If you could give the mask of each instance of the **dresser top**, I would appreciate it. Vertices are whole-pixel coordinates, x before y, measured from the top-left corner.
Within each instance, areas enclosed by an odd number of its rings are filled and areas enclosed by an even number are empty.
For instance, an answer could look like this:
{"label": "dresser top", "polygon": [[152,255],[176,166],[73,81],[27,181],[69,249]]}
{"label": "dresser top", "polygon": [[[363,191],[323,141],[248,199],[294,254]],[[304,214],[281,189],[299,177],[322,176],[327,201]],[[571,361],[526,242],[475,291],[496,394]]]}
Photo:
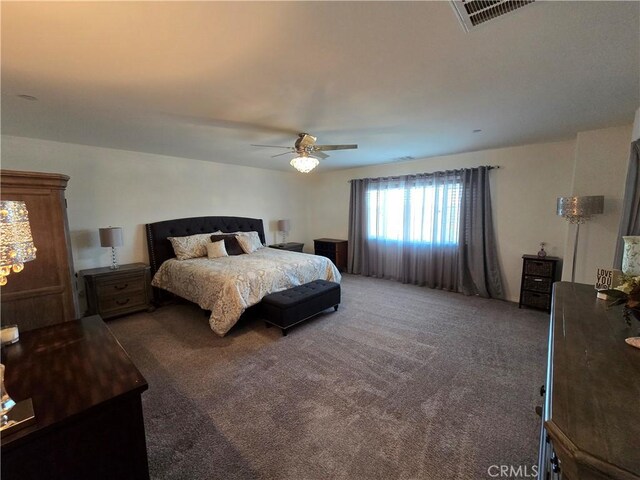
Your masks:
{"label": "dresser top", "polygon": [[[612,478],[640,478],[640,383],[640,350],[625,344],[625,338],[638,335],[640,322],[633,318],[631,326],[627,325],[622,313],[622,307],[608,307],[606,301],[597,299],[593,285],[559,282],[554,285],[554,307],[552,313],[553,349],[552,354],[551,409],[546,414],[546,426],[555,442],[559,441],[583,463],[602,469]],[[634,476],[623,476],[620,471],[633,472]]]}
{"label": "dresser top", "polygon": [[76,321],[71,321],[22,333],[17,343],[2,347],[2,360],[5,365],[5,383],[7,391],[14,400],[32,399],[36,423],[9,435],[1,435],[2,449],[16,445],[27,438],[39,435],[51,428],[60,426],[94,407],[120,396],[136,392],[140,393],[148,388],[147,382],[132,362],[128,355],[100,317],[96,315]]}

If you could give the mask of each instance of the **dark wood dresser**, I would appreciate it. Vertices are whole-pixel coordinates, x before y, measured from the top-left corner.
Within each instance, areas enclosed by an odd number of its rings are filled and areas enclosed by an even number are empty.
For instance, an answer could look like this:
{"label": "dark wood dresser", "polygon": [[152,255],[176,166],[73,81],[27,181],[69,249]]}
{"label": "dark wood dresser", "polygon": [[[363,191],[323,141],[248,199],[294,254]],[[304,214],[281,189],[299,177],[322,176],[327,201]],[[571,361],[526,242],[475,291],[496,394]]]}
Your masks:
{"label": "dark wood dresser", "polygon": [[21,332],[78,318],[78,306],[67,214],[65,191],[69,177],[61,174],[0,170],[2,200],[11,200],[24,201],[27,207],[34,244],[37,249],[36,260],[25,263],[23,272],[9,275],[7,284],[2,287],[1,311],[3,324],[17,324]]}
{"label": "dark wood dresser", "polygon": [[551,306],[553,283],[559,279],[560,270],[558,266],[561,258],[553,257],[539,257],[536,255],[523,255],[523,261],[519,307],[525,307],[542,310],[550,312]]}
{"label": "dark wood dresser", "polygon": [[345,271],[347,266],[347,250],[348,244],[347,240],[334,239],[329,238],[314,239],[314,253],[329,258],[336,266],[341,271]]}
{"label": "dark wood dresser", "polygon": [[624,338],[638,334],[640,323],[633,318],[631,327],[627,325],[620,307],[607,308],[606,302],[597,298],[593,285],[559,282],[554,285],[553,304],[550,325],[547,376],[544,388],[543,425],[540,436],[539,479],[588,480],[640,480],[640,350],[625,344]]}
{"label": "dark wood dresser", "polygon": [[19,342],[2,348],[2,361],[5,365],[5,383],[8,394],[16,401],[32,398],[35,415],[35,424],[1,436],[1,476],[3,480],[144,479],[149,478],[141,395],[148,387],[147,382],[131,361],[128,355],[98,315],[75,321],[70,321],[21,333]]}
{"label": "dark wood dresser", "polygon": [[118,269],[107,267],[83,270],[77,273],[84,279],[85,291],[87,302],[87,315],[98,314],[105,319],[140,311],[153,309],[151,302],[150,267],[142,263],[120,265]]}

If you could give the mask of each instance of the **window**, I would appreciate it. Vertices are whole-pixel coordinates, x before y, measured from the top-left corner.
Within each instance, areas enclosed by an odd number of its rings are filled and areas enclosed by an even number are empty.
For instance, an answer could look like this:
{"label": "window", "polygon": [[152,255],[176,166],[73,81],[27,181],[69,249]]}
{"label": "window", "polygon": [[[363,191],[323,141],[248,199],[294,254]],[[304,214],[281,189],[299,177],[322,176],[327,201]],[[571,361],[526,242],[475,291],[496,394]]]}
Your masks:
{"label": "window", "polygon": [[381,240],[430,245],[454,245],[458,244],[459,230],[460,205],[462,186],[458,181],[451,181],[441,185],[403,186],[392,185],[386,188],[374,184],[367,192],[367,212],[368,238],[372,240]]}

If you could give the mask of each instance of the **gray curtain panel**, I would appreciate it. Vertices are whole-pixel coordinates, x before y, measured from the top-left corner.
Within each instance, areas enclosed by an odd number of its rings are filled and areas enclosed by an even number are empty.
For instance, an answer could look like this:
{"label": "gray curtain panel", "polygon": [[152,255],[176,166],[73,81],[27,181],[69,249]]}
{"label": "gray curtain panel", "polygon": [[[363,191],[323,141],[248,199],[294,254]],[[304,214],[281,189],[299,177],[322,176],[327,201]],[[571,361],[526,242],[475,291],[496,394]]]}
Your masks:
{"label": "gray curtain panel", "polygon": [[448,290],[502,299],[502,286],[494,242],[491,212],[485,213],[483,209],[491,209],[487,178],[489,167],[478,169],[459,170],[384,178],[357,179],[351,181],[349,232],[348,272]]}
{"label": "gray curtain panel", "polygon": [[621,267],[624,247],[623,236],[635,236],[640,235],[640,139],[632,142],[624,195],[622,214],[619,227],[619,231],[614,260],[613,267],[620,269]]}
{"label": "gray curtain panel", "polygon": [[499,267],[492,217],[489,177],[489,166],[462,170],[463,193],[460,218],[459,269],[459,290],[467,295],[479,295],[486,298],[504,299],[501,274]]}

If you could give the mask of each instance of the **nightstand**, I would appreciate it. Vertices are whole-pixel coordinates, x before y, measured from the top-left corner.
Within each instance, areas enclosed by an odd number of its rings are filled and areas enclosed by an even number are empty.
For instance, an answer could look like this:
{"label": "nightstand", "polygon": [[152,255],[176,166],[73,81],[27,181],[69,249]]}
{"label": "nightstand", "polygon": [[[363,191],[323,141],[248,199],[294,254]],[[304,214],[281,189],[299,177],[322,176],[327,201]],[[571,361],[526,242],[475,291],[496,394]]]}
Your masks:
{"label": "nightstand", "polygon": [[150,267],[142,263],[121,265],[117,270],[106,267],[84,270],[77,273],[84,278],[85,291],[87,302],[87,315],[93,315],[98,314],[104,319],[110,318],[144,310],[154,310],[151,304],[150,279]]}
{"label": "nightstand", "polygon": [[302,252],[303,250],[304,243],[290,242],[286,242],[288,243],[285,243],[269,245],[270,248],[292,251]]}
{"label": "nightstand", "polygon": [[560,259],[556,257],[539,257],[535,255],[523,255],[523,262],[519,308],[526,307],[542,310],[550,312],[551,308],[553,287],[553,283],[558,280],[559,270],[557,266]]}

